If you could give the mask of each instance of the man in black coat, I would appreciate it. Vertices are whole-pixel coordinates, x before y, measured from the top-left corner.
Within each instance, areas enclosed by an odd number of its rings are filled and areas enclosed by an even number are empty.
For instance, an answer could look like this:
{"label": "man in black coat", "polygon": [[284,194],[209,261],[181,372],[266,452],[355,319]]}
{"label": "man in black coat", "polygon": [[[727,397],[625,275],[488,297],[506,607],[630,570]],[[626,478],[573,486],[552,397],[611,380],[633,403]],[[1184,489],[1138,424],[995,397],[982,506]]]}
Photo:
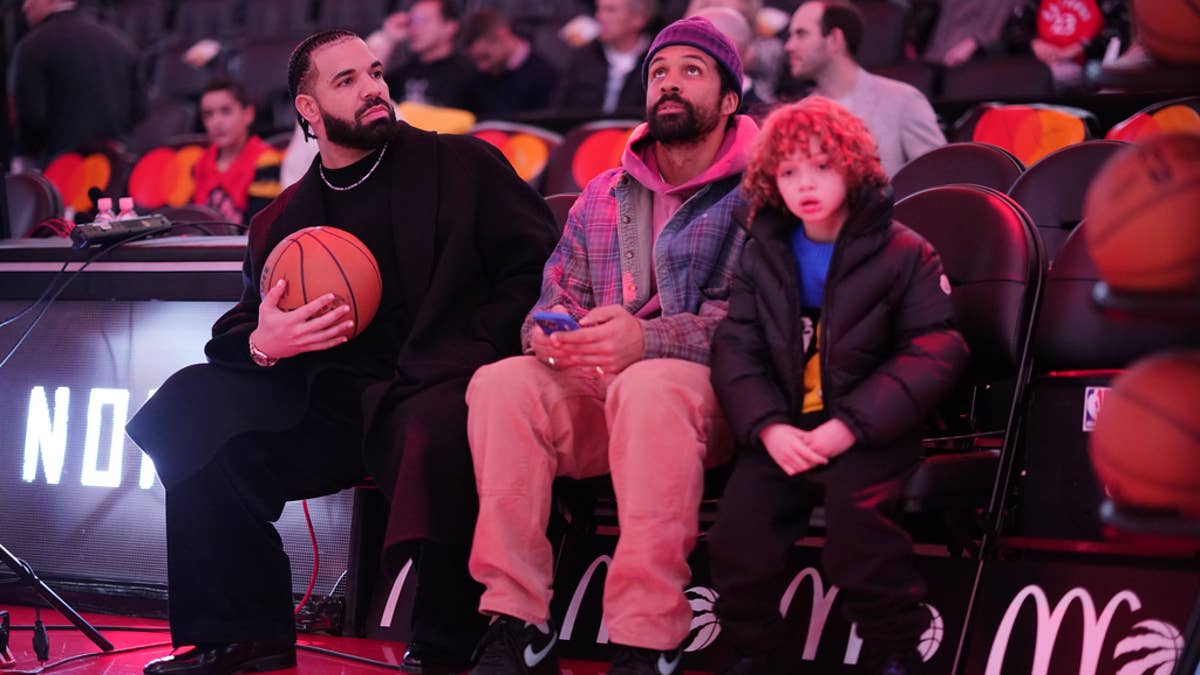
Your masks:
{"label": "man in black coat", "polygon": [[[304,177],[252,220],[243,272],[245,285],[241,301],[215,324],[206,352],[210,363],[189,367],[173,375],[127,425],[128,434],[152,457],[166,490],[169,595],[173,643],[198,645],[195,650],[149,663],[146,673],[223,673],[288,667],[295,662],[290,569],[273,526],[287,500],[332,493],[371,474],[391,503],[383,562],[393,571],[411,552],[417,555],[418,589],[406,669],[410,672],[447,672],[465,667],[482,627],[475,618],[479,591],[465,565],[477,507],[465,427],[467,382],[477,367],[519,352],[517,336],[525,313],[537,298],[542,266],[557,238],[548,208],[495,151],[476,139],[422,132],[395,121],[381,64],[360,38],[346,31],[323,31],[299,44],[289,64],[289,83],[303,128],[314,132],[321,152]],[[317,224],[338,227],[358,236],[373,252],[384,280],[381,305],[372,323],[348,342],[349,313],[322,296],[289,313],[276,307],[287,286],[260,290],[258,283],[267,254],[288,234]]]}
{"label": "man in black coat", "polygon": [[21,7],[32,30],[17,44],[13,57],[12,96],[15,110],[20,154],[42,166],[56,155],[76,149],[87,143],[123,138],[146,114],[146,95],[138,64],[138,56],[131,40],[112,27],[101,23],[77,9],[75,2],[64,0],[26,0]]}

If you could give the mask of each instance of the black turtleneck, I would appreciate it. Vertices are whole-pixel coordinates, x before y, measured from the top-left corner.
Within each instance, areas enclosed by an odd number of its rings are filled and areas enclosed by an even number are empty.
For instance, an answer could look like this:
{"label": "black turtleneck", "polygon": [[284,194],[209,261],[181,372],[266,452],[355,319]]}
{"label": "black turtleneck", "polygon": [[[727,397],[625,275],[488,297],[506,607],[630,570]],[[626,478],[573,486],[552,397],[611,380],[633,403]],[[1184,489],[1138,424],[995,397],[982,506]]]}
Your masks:
{"label": "black turtleneck", "polygon": [[[350,165],[337,169],[324,169],[321,190],[325,206],[327,225],[345,230],[355,235],[371,250],[380,269],[383,285],[380,307],[373,321],[363,333],[339,349],[351,349],[362,356],[378,357],[380,367],[391,367],[399,345],[408,330],[408,319],[400,286],[400,278],[390,214],[392,197],[387,178],[391,173],[388,164],[398,156],[394,141]],[[358,185],[347,190],[335,190],[328,186],[347,187],[361,181]],[[380,162],[380,152],[385,153]]]}

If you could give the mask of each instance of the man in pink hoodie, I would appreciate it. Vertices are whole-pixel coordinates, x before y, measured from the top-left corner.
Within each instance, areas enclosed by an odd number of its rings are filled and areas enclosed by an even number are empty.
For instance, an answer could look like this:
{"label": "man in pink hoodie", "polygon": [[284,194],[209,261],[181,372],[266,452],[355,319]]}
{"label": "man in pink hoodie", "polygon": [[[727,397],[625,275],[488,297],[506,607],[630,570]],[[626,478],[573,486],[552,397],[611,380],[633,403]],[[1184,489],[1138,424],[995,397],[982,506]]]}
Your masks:
{"label": "man in pink hoodie", "polygon": [[[551,507],[551,486],[555,476],[587,477],[611,473],[618,505],[620,535],[603,591],[605,620],[614,647],[612,674],[677,672],[692,613],[683,591],[691,576],[686,560],[696,541],[704,468],[724,462],[732,452],[728,431],[709,381],[710,342],[716,325],[725,315],[734,265],[744,242],[745,201],[738,186],[758,127],[747,117],[737,115],[743,70],[735,46],[706,19],[695,17],[671,23],[654,39],[642,66],[648,122],[634,130],[619,167],[597,176],[584,189],[568,217],[562,237],[544,269],[541,296],[521,330],[525,354],[478,369],[468,388],[468,429],[481,505],[469,564],[472,575],[486,587],[479,609],[495,617],[477,652],[477,674],[558,673],[555,629],[549,619],[553,555],[545,534]],[[546,334],[532,316],[545,310],[569,314],[580,328]]]}

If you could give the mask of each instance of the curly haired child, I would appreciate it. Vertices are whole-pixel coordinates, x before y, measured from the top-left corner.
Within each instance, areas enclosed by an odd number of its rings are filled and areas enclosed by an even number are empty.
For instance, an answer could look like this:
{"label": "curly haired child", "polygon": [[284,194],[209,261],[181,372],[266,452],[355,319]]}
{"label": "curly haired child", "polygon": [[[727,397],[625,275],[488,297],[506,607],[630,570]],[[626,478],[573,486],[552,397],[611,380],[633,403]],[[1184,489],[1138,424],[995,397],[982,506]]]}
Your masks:
{"label": "curly haired child", "polygon": [[921,603],[926,587],[911,563],[912,541],[895,519],[901,488],[919,462],[921,424],[957,380],[969,357],[964,339],[952,326],[950,287],[935,249],[917,234],[892,219],[893,198],[872,137],[858,118],[827,98],[811,97],[775,110],[766,121],[742,184],[752,208],[748,243],[739,262],[727,315],[713,338],[712,383],[741,449],[710,535],[713,583],[720,595],[715,611],[740,657],[729,673],[795,673],[800,654],[790,649],[778,608],[788,550],[805,532],[813,507],[824,504],[827,536],[821,557],[827,578],[839,586],[845,612],[865,641],[867,672],[895,675],[917,672],[921,662],[915,647],[931,616]]}

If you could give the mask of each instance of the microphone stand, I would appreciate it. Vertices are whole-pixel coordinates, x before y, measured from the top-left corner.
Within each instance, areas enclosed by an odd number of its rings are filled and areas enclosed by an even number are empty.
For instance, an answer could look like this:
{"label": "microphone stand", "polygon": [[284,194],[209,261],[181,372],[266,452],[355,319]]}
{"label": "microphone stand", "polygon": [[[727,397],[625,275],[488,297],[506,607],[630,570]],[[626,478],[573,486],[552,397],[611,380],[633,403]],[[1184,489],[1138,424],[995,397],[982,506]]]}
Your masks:
{"label": "microphone stand", "polygon": [[10,568],[23,582],[30,585],[46,602],[63,615],[78,629],[103,651],[112,651],[114,646],[47,585],[42,581],[28,564],[14,555],[0,543],[0,561]]}

